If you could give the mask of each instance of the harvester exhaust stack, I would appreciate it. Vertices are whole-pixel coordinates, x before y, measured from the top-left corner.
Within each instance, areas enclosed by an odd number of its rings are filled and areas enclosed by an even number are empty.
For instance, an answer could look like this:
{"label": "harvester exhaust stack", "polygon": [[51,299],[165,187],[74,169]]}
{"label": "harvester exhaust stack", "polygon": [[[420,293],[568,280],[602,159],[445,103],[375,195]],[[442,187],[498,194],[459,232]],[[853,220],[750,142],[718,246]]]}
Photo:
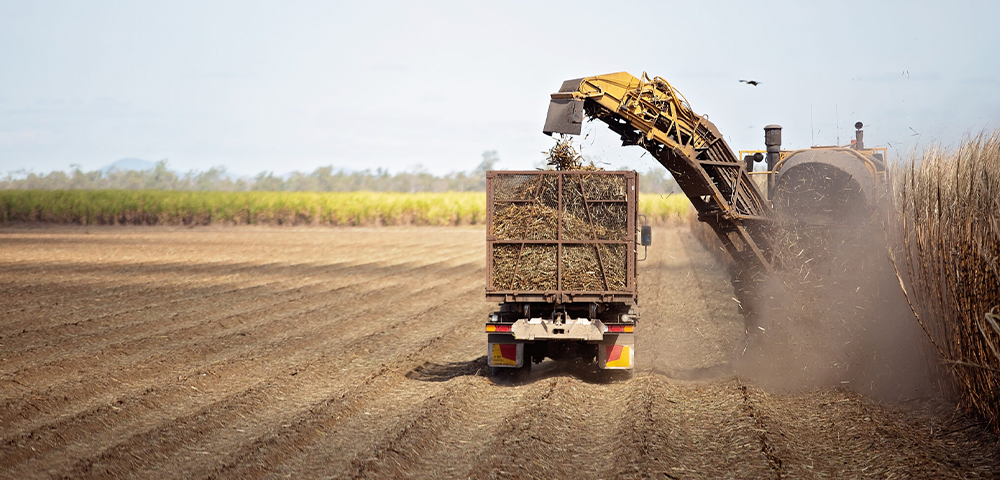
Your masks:
{"label": "harvester exhaust stack", "polygon": [[774,169],[780,158],[781,141],[781,136],[782,126],[775,124],[764,126],[765,136],[765,142],[767,153],[766,159],[767,161],[767,170],[772,173],[768,174],[768,198],[773,198],[773,190],[775,178]]}

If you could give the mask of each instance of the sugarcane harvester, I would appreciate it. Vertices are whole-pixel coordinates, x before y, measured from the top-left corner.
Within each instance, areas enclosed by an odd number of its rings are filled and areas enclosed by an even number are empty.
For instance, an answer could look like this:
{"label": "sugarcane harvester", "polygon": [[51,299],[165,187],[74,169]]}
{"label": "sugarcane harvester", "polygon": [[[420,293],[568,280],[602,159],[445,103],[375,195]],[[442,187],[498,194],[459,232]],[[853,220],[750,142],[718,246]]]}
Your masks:
{"label": "sugarcane harvester", "polygon": [[[853,228],[866,220],[871,220],[874,207],[886,184],[884,149],[865,149],[861,122],[855,124],[857,138],[850,147],[830,146],[788,151],[781,150],[781,126],[769,125],[764,128],[766,150],[740,158],[731,150],[714,124],[706,117],[695,113],[685,98],[664,79],[643,74],[642,79],[624,72],[565,81],[557,93],[552,94],[544,130],[545,134],[580,135],[584,119],[598,119],[619,135],[624,145],[639,145],[670,172],[697,212],[698,219],[711,227],[733,260],[731,273],[735,294],[749,328],[758,320],[761,287],[777,268],[787,268],[775,254],[775,233],[789,227]],[[754,162],[764,160],[766,155],[766,192],[750,176]]]}

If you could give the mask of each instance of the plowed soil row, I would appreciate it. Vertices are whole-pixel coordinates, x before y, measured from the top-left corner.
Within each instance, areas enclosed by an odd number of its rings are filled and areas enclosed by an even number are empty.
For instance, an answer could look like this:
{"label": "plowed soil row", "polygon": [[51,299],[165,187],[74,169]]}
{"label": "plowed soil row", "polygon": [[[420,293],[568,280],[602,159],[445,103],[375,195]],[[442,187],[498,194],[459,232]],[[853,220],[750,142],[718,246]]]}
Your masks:
{"label": "plowed soil row", "polygon": [[948,478],[995,477],[1000,465],[996,438],[937,398],[921,398],[885,405],[844,389],[828,388],[772,394],[733,374],[731,364],[745,337],[727,276],[684,228],[659,229],[648,261],[640,264],[642,321],[638,329],[638,369],[631,378],[608,381],[589,372],[549,361],[536,366],[528,382],[495,384],[487,375],[482,323],[494,306],[484,302],[484,231],[476,228],[206,228],[58,227],[0,229],[0,477],[7,478],[643,478]]}

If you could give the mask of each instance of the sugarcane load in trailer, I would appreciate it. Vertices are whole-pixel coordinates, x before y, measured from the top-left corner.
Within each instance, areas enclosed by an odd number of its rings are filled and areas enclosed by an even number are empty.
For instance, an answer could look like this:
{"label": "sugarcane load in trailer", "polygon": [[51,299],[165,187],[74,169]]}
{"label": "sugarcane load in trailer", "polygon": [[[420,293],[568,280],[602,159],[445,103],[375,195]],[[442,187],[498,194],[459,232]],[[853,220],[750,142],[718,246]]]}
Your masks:
{"label": "sugarcane load in trailer", "polygon": [[639,318],[636,264],[639,260],[637,243],[649,245],[649,227],[640,227],[637,211],[637,174],[633,171],[549,170],[545,171],[492,171],[487,173],[487,276],[486,299],[499,303],[499,309],[489,315],[485,327],[488,338],[487,360],[494,374],[526,375],[532,365],[547,358],[591,365],[610,370],[631,370],[634,365],[636,326]]}

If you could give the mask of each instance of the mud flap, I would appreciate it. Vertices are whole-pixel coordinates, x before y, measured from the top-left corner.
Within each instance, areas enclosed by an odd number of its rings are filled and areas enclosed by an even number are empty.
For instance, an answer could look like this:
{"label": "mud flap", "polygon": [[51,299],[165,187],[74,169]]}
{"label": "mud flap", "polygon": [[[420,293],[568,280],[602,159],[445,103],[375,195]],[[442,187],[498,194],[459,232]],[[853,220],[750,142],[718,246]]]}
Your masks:
{"label": "mud flap", "polygon": [[623,335],[612,341],[599,344],[598,349],[598,354],[599,368],[616,370],[627,369],[632,369],[634,364],[634,343],[630,335],[627,338]]}
{"label": "mud flap", "polygon": [[488,351],[487,353],[488,365],[492,367],[521,368],[524,364],[524,343],[488,343]]}

